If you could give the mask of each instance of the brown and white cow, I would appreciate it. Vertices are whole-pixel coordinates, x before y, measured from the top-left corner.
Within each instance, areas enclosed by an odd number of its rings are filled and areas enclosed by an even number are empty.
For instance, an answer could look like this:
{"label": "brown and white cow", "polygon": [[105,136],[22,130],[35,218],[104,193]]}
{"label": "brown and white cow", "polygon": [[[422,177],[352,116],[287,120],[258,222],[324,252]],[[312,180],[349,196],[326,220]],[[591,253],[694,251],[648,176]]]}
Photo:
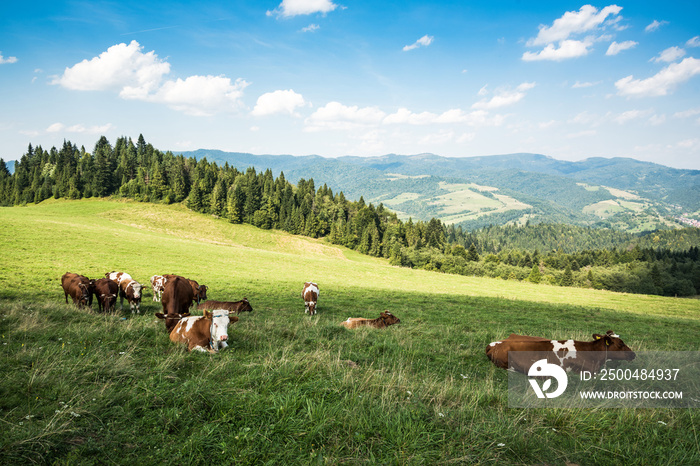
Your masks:
{"label": "brown and white cow", "polygon": [[187,280],[178,276],[173,276],[174,278],[168,278],[164,286],[164,290],[162,296],[162,303],[163,313],[155,313],[156,317],[165,320],[166,331],[171,332],[181,319],[189,315],[188,311],[194,298],[192,288]]}
{"label": "brown and white cow", "polygon": [[140,309],[142,285],[137,281],[130,279],[123,279],[119,285],[120,307],[123,311],[123,303],[125,297],[131,309],[131,313],[140,313]]}
{"label": "brown and white cow", "polygon": [[198,310],[210,310],[221,309],[228,310],[230,313],[234,313],[238,315],[242,312],[252,312],[253,309],[249,302],[247,298],[243,298],[245,299],[235,302],[231,302],[208,300],[204,302],[199,304],[197,307]]}
{"label": "brown and white cow", "polygon": [[160,302],[162,294],[164,290],[164,285],[167,279],[161,275],[153,275],[150,279],[153,291],[153,298],[152,296],[153,301]]}
{"label": "brown and white cow", "polygon": [[112,280],[118,284],[116,285],[121,285],[121,282],[125,280],[132,280],[132,278],[128,273],[122,272],[118,272],[114,271],[105,274],[105,278],[111,279]]}
{"label": "brown and white cow", "polygon": [[75,305],[79,307],[90,307],[92,303],[92,293],[94,286],[94,282],[84,276],[74,273],[66,272],[61,278],[61,282],[64,292],[65,302],[68,303],[67,298],[70,295]]}
{"label": "brown and white cow", "polygon": [[381,329],[385,328],[390,325],[400,323],[400,319],[388,311],[380,312],[380,317],[375,319],[359,318],[349,318],[345,321],[341,322],[341,325],[349,329],[353,329],[358,327],[365,326]]}
{"label": "brown and white cow", "polygon": [[313,282],[305,282],[302,292],[302,297],[305,303],[305,312],[312,316],[316,314],[316,310],[319,293],[319,288],[317,284]]}
{"label": "brown and white cow", "polygon": [[114,281],[108,278],[103,278],[94,281],[94,289],[93,293],[97,299],[98,307],[98,311],[103,312],[108,312],[112,311],[116,303],[119,290],[119,285]]}
{"label": "brown and white cow", "polygon": [[219,348],[227,348],[228,335],[227,328],[230,323],[234,323],[238,321],[238,316],[229,316],[229,310],[217,309],[219,310],[209,311],[205,310],[203,316],[191,316],[182,318],[170,333],[170,340],[176,343],[183,343],[187,346],[188,350],[208,351],[214,353],[218,352]]}
{"label": "brown and white cow", "polygon": [[607,360],[633,360],[637,355],[621,340],[620,336],[609,330],[605,335],[593,334],[594,340],[589,342],[570,340],[551,340],[543,338],[511,334],[507,339],[490,343],[486,348],[486,356],[498,367],[527,374],[533,363],[543,358],[531,352],[546,352],[548,363],[558,365],[568,371],[580,372],[585,371],[596,373],[602,368]]}

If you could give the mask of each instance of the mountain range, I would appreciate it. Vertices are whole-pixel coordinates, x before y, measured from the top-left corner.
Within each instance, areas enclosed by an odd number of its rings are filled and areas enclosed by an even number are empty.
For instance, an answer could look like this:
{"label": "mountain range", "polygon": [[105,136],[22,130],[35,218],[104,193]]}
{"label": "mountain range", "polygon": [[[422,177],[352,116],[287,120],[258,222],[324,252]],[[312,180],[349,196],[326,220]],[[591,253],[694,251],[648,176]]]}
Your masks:
{"label": "mountain range", "polygon": [[492,224],[535,222],[548,222],[609,227],[630,231],[647,231],[678,226],[680,218],[698,218],[700,214],[700,170],[677,169],[629,158],[592,158],[575,162],[558,160],[545,155],[528,153],[456,158],[431,154],[325,158],[320,156],[260,155],[201,149],[182,153],[186,157],[205,158],[211,162],[226,163],[241,170],[253,167],[257,170],[271,169],[276,177],[281,171],[290,182],[312,178],[317,187],[325,184],[336,192],[341,191],[350,199],[364,198],[366,202],[380,203],[394,211],[402,218],[428,220],[433,217],[471,229]]}

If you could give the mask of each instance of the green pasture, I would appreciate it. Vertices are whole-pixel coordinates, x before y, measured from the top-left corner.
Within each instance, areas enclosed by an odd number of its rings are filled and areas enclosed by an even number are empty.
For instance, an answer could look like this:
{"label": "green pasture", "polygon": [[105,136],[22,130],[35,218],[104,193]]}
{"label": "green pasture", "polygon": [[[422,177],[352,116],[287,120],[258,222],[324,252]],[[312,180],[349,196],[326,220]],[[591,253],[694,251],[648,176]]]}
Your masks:
{"label": "green pasture", "polygon": [[[434,273],[389,266],[388,262],[312,239],[238,225],[173,206],[102,200],[46,201],[35,206],[0,208],[0,394],[0,464],[372,464],[700,464],[700,417],[695,410],[629,409],[509,409],[507,401],[507,372],[494,367],[483,354],[488,343],[514,332],[557,338],[589,339],[591,334],[613,329],[635,350],[700,350],[700,301],[635,295]],[[211,300],[249,299],[255,309],[229,328],[230,347],[218,354],[192,354],[169,342],[163,323],[152,315],[161,309],[146,291],[140,316],[118,311],[106,315],[65,305],[59,277],[68,270],[96,279],[113,270],[126,271],[145,285],[153,274],[176,273],[208,285]],[[338,325],[348,317],[377,317],[382,310],[391,310],[402,322],[382,331],[363,329],[349,331]],[[307,317],[300,294],[304,281],[320,283],[319,314]]]}

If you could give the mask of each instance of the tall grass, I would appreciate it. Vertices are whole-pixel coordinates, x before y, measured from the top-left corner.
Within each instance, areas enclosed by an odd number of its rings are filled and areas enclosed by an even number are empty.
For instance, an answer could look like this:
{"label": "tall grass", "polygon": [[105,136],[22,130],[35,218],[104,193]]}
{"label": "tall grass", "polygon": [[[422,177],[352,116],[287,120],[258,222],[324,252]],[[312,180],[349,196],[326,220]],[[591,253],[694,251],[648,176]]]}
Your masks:
{"label": "tall grass", "polygon": [[[692,410],[630,409],[524,410],[507,407],[507,373],[494,367],[483,354],[486,344],[511,332],[583,339],[612,327],[636,350],[698,350],[700,307],[697,301],[568,289],[446,275],[390,267],[384,262],[311,240],[232,224],[171,207],[100,201],[42,203],[33,207],[0,209],[2,256],[0,263],[0,426],[0,463],[34,463],[173,463],[202,464],[214,462],[249,464],[370,463],[410,464],[491,463],[520,464],[699,464],[698,415]],[[213,299],[251,299],[254,309],[229,329],[230,347],[216,355],[190,353],[168,341],[162,322],[152,316],[160,307],[146,294],[140,316],[123,313],[99,314],[64,304],[59,278],[68,269],[94,278],[112,270],[126,270],[144,284],[152,273],[179,272],[208,285]],[[349,316],[374,317],[387,308],[403,321],[382,331],[364,328],[348,331],[337,324]],[[320,283],[319,316],[304,316],[300,287],[310,278]]]}

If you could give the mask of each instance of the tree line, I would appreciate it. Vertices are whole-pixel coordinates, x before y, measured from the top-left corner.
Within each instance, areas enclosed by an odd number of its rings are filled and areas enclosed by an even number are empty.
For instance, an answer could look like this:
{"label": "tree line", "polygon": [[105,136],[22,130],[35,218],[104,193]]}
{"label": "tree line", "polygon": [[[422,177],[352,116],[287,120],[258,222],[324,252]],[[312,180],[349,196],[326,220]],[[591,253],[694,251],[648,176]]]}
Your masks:
{"label": "tree line", "polygon": [[118,196],[145,202],[183,203],[192,210],[226,219],[232,223],[247,223],[263,229],[276,229],[315,238],[324,237],[331,243],[342,245],[368,255],[387,258],[394,265],[467,275],[476,275],[559,285],[588,287],[628,292],[680,296],[695,295],[700,288],[700,264],[698,251],[700,229],[688,229],[654,233],[643,236],[609,230],[562,225],[488,226],[469,232],[434,218],[428,221],[402,220],[381,204],[375,206],[361,198],[356,201],[347,200],[342,192],[335,193],[325,184],[317,188],[313,179],[300,179],[295,186],[286,179],[282,171],[275,179],[270,169],[258,173],[252,166],[243,171],[233,167],[157,150],[140,135],[135,144],[131,138],[120,137],[113,147],[104,136],[99,139],[91,153],[66,141],[60,149],[29,146],[27,151],[16,164],[12,175],[0,158],[0,206],[38,203],[49,198],[77,199],[91,197]]}

